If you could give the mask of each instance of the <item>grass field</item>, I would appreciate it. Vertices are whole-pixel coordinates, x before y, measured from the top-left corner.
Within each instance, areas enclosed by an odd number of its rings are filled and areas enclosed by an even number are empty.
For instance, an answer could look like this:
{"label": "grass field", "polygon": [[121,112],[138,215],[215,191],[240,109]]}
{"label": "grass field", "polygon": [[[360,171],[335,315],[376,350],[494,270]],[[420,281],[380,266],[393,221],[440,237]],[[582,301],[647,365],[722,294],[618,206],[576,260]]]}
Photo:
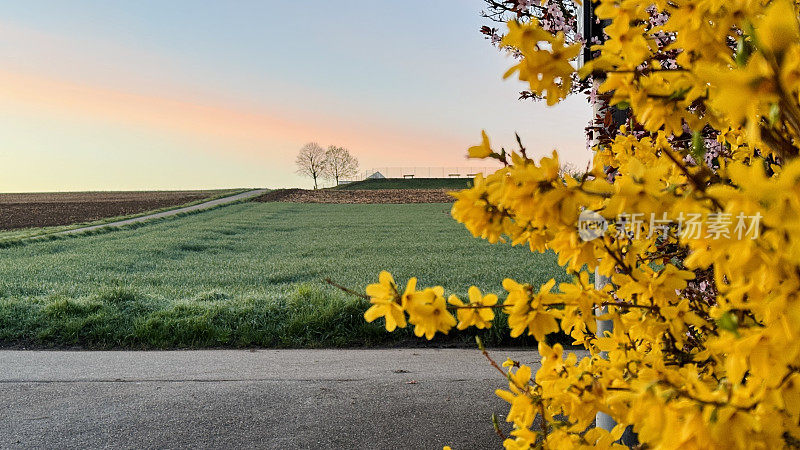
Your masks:
{"label": "grass field", "polygon": [[413,178],[407,179],[387,178],[385,179],[369,179],[338,186],[330,189],[347,190],[369,190],[392,189],[464,189],[472,185],[472,178]]}
{"label": "grass field", "polygon": [[[538,255],[521,248],[490,245],[471,236],[448,216],[449,204],[396,205],[257,203],[242,203],[142,227],[103,234],[60,239],[0,249],[0,344],[7,346],[79,346],[93,348],[168,348],[233,346],[302,347],[392,344],[408,337],[408,333],[387,334],[378,323],[365,324],[362,314],[368,304],[322,283],[325,277],[359,290],[376,279],[380,269],[390,270],[403,284],[410,275],[419,276],[421,285],[442,284],[449,291],[464,294],[471,283],[500,294],[504,274],[533,283],[564,277],[552,254]],[[495,330],[485,337],[500,344]]]}

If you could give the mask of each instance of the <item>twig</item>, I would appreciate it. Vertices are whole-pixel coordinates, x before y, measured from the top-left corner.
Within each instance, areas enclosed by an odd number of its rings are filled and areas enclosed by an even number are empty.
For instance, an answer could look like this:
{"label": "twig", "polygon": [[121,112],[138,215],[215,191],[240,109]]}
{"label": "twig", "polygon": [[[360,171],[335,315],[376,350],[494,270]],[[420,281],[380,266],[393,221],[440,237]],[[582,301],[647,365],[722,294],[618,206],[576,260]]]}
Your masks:
{"label": "twig", "polygon": [[719,201],[714,198],[707,195],[705,186],[699,181],[696,178],[688,169],[688,168],[681,163],[669,149],[663,148],[663,152],[684,174],[694,186],[695,188],[703,194],[705,198],[710,200],[715,207],[719,210],[725,210],[722,206]]}
{"label": "twig", "polygon": [[449,305],[448,304],[447,309],[453,310],[466,309],[481,309],[485,308],[494,309],[500,309],[509,306],[503,304],[487,305],[474,305],[470,304],[470,305],[457,306]]}
{"label": "twig", "polygon": [[326,278],[324,281],[330,285],[335,287],[341,290],[346,293],[365,299],[370,301],[370,297],[365,294],[355,291],[334,282],[329,278]]}
{"label": "twig", "polygon": [[656,305],[643,305],[624,302],[605,301],[599,304],[600,307],[614,306],[622,308],[636,308],[645,309],[658,312],[661,309]]}
{"label": "twig", "polygon": [[500,428],[499,425],[496,414],[494,412],[492,415],[492,422],[495,433],[502,439],[505,440],[506,436]]}
{"label": "twig", "polygon": [[[497,362],[493,360],[481,343],[480,343],[479,347],[482,353],[494,368],[502,374],[504,378],[508,378],[508,373],[501,368],[497,363]],[[523,388],[519,386],[518,386],[517,387],[521,389]]]}

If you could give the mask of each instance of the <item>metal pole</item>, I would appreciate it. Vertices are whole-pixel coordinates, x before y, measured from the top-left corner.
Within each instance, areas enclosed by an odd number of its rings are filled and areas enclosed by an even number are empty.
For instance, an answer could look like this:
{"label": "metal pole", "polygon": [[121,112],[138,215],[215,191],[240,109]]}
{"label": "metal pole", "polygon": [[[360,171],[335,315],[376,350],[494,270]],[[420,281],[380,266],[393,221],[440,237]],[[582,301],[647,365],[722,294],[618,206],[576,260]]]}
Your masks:
{"label": "metal pole", "polygon": [[[610,416],[602,412],[597,412],[595,421],[597,427],[610,431],[613,429],[616,424],[615,420]],[[603,337],[606,332],[613,332],[613,320],[596,320],[597,329],[596,333],[598,337]],[[595,271],[595,289],[600,290],[610,283],[610,278],[600,274],[596,268]],[[608,307],[597,308],[596,312],[599,316],[608,312]],[[608,352],[603,351],[599,354],[603,359],[608,359]]]}
{"label": "metal pole", "polygon": [[[591,60],[593,56],[590,47],[595,39],[600,42],[604,39],[603,28],[609,23],[601,23],[596,20],[593,1],[585,0],[581,9],[582,15],[583,35],[586,40],[581,63]],[[597,427],[610,431],[616,426],[615,420],[610,416],[602,412],[597,412],[595,422]],[[613,333],[613,320],[597,320],[597,337],[604,337],[606,333]],[[630,446],[638,445],[638,438],[629,425],[620,440],[621,443]],[[610,278],[602,275],[595,269],[594,289],[601,290],[610,283]],[[593,118],[601,115],[607,107],[604,101],[595,96],[596,100],[593,105]],[[627,117],[624,111],[615,109],[612,113],[615,125],[622,125]],[[602,81],[595,76],[593,80],[593,89],[596,91]],[[599,134],[593,133],[592,148],[599,144]],[[597,308],[596,312],[599,316],[608,312],[608,307]],[[608,352],[601,352],[599,356],[608,360]]]}
{"label": "metal pole", "polygon": [[[597,427],[610,431],[616,424],[613,418],[603,412],[597,412],[595,421]],[[613,321],[609,320],[596,320],[597,329],[596,334],[599,337],[604,337],[606,332],[613,333]],[[600,290],[610,283],[610,278],[602,275],[595,268],[595,274],[594,285],[596,290]],[[593,118],[597,116],[605,106],[602,100],[597,99],[593,105]],[[608,307],[603,307],[596,310],[596,314],[601,315],[608,312]],[[592,140],[592,148],[599,144],[599,139],[596,132]],[[600,354],[602,358],[607,359],[609,353],[604,351]],[[599,82],[595,79],[593,89],[597,89]],[[591,6],[591,2],[587,1],[583,4]]]}
{"label": "metal pole", "polygon": [[[582,34],[586,40],[581,63],[585,63],[593,58],[590,48],[594,40],[603,40],[603,24],[597,22],[594,13],[594,6],[591,0],[583,1],[582,14]],[[613,418],[603,412],[597,412],[595,422],[595,426],[609,431],[613,429],[616,424]],[[597,320],[597,337],[603,337],[608,332],[613,332],[613,320]],[[610,278],[599,274],[596,268],[594,284],[596,289],[600,290],[610,283]],[[603,114],[607,106],[602,99],[597,99],[593,104],[593,119]],[[592,148],[596,147],[599,143],[599,137],[597,133],[593,133]],[[593,81],[593,90],[597,89],[602,81],[595,77]],[[608,312],[608,307],[596,309],[596,314],[601,315]],[[600,357],[608,359],[608,352],[601,352]]]}

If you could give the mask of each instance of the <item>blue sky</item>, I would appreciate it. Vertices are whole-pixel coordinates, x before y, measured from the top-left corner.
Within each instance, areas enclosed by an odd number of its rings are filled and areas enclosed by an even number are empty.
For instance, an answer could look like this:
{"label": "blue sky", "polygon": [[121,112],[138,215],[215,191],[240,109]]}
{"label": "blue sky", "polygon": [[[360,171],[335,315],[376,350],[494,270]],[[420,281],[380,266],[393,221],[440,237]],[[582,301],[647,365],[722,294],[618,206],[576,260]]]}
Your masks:
{"label": "blue sky", "polygon": [[590,112],[584,100],[577,97],[555,108],[515,99],[524,85],[501,77],[512,61],[490,46],[479,33],[481,0],[420,1],[170,1],[74,1],[0,2],[0,81],[5,87],[0,98],[0,130],[6,141],[0,149],[0,191],[210,188],[240,186],[308,186],[309,182],[293,174],[293,158],[304,141],[347,146],[360,160],[362,167],[483,165],[465,160],[466,148],[478,142],[482,128],[500,145],[513,143],[513,132],[518,131],[534,154],[545,155],[557,147],[565,159],[583,165],[589,158],[581,133]]}

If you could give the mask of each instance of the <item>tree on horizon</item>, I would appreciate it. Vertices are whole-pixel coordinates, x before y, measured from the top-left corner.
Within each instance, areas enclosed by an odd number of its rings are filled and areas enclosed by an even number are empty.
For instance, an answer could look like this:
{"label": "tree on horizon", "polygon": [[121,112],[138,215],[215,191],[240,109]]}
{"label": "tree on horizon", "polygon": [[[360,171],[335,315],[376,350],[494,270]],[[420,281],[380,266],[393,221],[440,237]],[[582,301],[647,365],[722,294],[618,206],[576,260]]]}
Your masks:
{"label": "tree on horizon", "polygon": [[317,142],[309,142],[302,147],[299,152],[295,162],[297,168],[296,173],[312,178],[314,183],[314,190],[318,189],[318,179],[324,174],[327,164],[326,152]]}
{"label": "tree on horizon", "polygon": [[325,178],[329,179],[334,181],[335,185],[338,185],[341,179],[357,175],[359,165],[358,161],[346,148],[330,145],[325,152],[326,158],[326,164],[323,171]]}

